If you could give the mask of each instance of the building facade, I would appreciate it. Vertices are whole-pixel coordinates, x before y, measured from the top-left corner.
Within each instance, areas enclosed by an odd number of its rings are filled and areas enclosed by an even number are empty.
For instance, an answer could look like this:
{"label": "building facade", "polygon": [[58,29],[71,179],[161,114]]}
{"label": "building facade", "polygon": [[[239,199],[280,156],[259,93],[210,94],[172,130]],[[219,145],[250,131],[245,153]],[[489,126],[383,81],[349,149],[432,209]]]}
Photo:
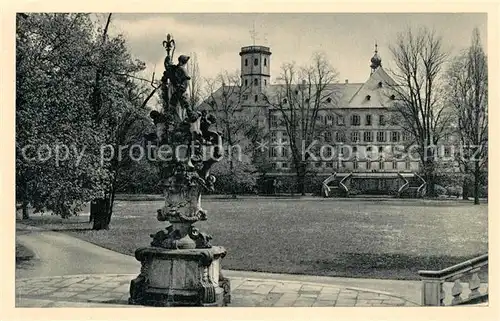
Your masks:
{"label": "building facade", "polygon": [[[421,164],[418,155],[407,150],[413,139],[396,117],[398,113],[394,106],[396,98],[390,89],[395,83],[382,66],[382,61],[376,47],[367,69],[370,73],[365,83],[351,83],[347,80],[342,83],[326,84],[332,96],[326,97],[317,111],[318,136],[313,148],[317,152],[307,162],[310,170],[320,176],[328,177],[334,174],[340,179],[348,175],[352,177],[358,176],[364,180],[379,180],[378,185],[383,180],[392,178],[413,177],[420,171]],[[257,115],[256,119],[265,129],[269,138],[268,159],[272,167],[272,172],[267,174],[277,177],[296,175],[290,148],[290,139],[283,121],[284,113],[283,108],[278,109],[266,98],[273,97],[282,84],[271,84],[271,75],[270,70],[272,53],[268,46],[243,46],[240,51],[241,67],[241,83],[223,86],[213,94],[205,103],[212,104],[223,96],[227,98],[227,90],[231,88],[232,103],[236,102],[240,105],[235,109],[239,113],[251,113]],[[389,189],[398,190],[404,182],[403,178],[403,182],[395,183]],[[300,95],[300,84],[298,84],[296,94]],[[304,147],[309,147],[311,142],[307,142]],[[286,99],[281,103],[286,104]]]}

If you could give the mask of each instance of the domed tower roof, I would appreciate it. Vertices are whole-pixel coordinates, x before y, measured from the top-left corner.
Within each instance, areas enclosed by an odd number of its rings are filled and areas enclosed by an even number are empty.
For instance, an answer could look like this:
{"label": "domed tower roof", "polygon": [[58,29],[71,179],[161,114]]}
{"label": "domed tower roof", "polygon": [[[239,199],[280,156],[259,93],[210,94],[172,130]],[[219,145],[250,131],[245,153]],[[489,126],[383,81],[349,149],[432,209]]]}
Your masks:
{"label": "domed tower roof", "polygon": [[379,55],[378,54],[378,46],[376,42],[375,47],[375,49],[374,54],[370,61],[371,61],[371,65],[370,65],[372,72],[373,73],[376,69],[382,65],[382,61]]}

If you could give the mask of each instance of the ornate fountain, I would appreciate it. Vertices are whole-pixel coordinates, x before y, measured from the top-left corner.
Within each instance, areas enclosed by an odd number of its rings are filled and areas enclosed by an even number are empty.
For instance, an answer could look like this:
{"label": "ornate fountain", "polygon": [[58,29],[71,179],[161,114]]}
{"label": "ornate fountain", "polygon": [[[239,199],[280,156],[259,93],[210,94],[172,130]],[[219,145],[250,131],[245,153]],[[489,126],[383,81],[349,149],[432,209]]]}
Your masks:
{"label": "ornate fountain", "polygon": [[151,246],[137,249],[135,253],[136,259],[141,262],[141,271],[137,278],[131,281],[129,303],[156,306],[226,306],[230,301],[230,287],[229,280],[223,277],[221,271],[221,260],[227,253],[223,247],[210,245],[211,235],[200,232],[193,224],[207,219],[206,211],[201,208],[201,192],[213,190],[215,177],[209,173],[211,166],[222,158],[222,139],[220,134],[210,130],[210,125],[215,122],[215,117],[204,112],[195,112],[189,104],[186,95],[190,78],[185,67],[190,57],[183,55],[179,55],[177,65],[172,62],[175,49],[175,41],[169,33],[163,45],[167,53],[164,63],[165,70],[161,82],[162,112],[152,111],[150,115],[156,127],[155,142],[160,162],[160,183],[164,190],[165,206],[157,211],[157,219],[162,222],[167,221],[171,224],[165,229],[151,235],[152,239]]}

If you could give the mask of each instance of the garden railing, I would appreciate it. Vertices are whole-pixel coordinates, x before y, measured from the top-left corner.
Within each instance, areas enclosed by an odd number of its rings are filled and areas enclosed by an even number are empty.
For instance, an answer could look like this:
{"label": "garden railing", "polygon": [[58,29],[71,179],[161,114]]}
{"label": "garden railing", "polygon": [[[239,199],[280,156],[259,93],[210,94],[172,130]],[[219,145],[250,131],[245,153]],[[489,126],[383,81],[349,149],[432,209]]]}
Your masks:
{"label": "garden railing", "polygon": [[[450,285],[446,287],[451,289],[452,300],[449,305],[477,304],[488,301],[488,295],[487,280],[481,282],[479,271],[488,269],[488,254],[484,254],[475,258],[438,271],[427,271],[423,270],[418,272],[422,281],[422,306],[444,306],[446,298],[445,284]],[[470,291],[467,297],[462,297],[464,290],[467,285],[466,281],[468,281],[468,287]]]}

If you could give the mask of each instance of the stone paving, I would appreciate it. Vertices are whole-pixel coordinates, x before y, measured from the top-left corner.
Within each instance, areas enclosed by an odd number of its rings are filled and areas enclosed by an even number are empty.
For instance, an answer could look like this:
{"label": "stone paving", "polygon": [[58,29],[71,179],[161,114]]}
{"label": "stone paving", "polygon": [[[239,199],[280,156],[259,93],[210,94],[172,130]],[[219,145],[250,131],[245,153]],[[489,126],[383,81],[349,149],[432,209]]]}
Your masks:
{"label": "stone paving", "polygon": [[[380,306],[390,307],[413,306],[419,306],[417,304],[388,293],[365,289],[305,282],[263,279],[230,277],[232,302],[229,306],[238,307],[357,307]],[[139,307],[127,305],[130,280],[136,277],[136,275],[84,275],[20,279],[16,279],[16,307],[88,307],[92,306],[101,307]]]}

